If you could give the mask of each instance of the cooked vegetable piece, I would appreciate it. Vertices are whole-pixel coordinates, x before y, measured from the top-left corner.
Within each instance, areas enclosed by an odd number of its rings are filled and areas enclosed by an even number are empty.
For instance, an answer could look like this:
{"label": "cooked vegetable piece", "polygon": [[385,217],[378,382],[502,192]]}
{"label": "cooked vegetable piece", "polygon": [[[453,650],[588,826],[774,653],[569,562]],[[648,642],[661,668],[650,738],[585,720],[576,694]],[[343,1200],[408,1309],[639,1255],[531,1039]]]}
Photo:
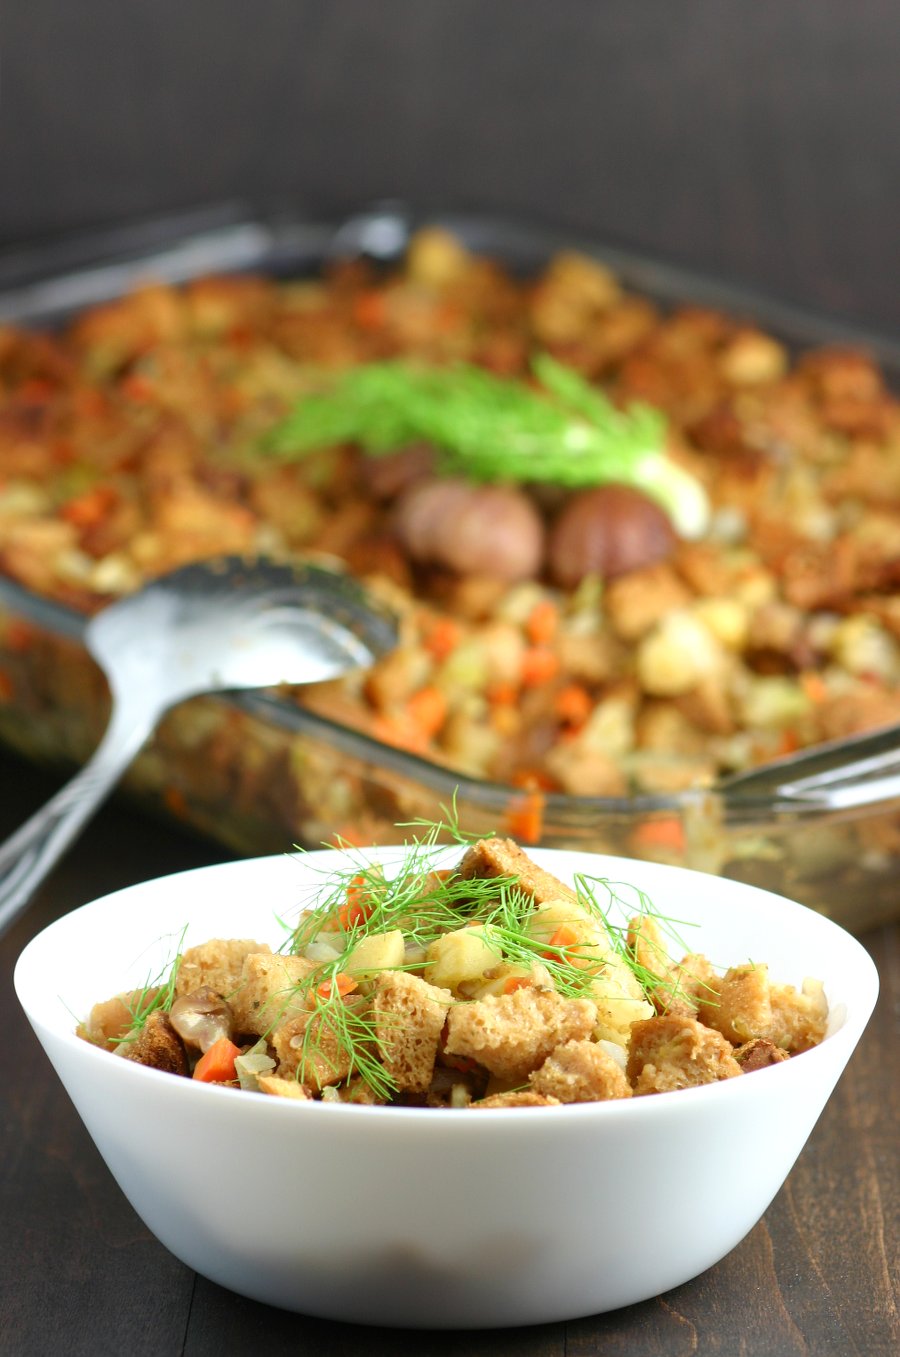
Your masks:
{"label": "cooked vegetable piece", "polygon": [[201,1057],[193,1071],[193,1078],[201,1082],[210,1083],[231,1083],[236,1081],[235,1059],[240,1055],[240,1048],[225,1036],[217,1040]]}

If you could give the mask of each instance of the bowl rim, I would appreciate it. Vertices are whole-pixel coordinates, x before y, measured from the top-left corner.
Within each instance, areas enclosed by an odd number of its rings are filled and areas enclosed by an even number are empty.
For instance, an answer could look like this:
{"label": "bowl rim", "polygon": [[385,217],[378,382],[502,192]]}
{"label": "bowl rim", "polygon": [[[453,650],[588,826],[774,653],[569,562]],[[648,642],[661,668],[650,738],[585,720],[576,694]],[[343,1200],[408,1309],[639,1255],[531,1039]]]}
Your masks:
{"label": "bowl rim", "polygon": [[[67,930],[76,935],[80,919],[119,908],[127,897],[130,909],[142,908],[141,895],[151,895],[171,882],[212,881],[218,876],[252,875],[273,870],[276,863],[316,861],[346,857],[346,849],[325,848],[210,864],[143,880],[96,897],[49,923],[25,945],[17,959],[12,977],[16,996],[45,1051],[44,1033],[85,1069],[112,1070],[108,1052],[75,1035],[76,1016],[70,1012],[71,1026],[50,1019],[40,1008],[39,976],[42,956]],[[877,1002],[880,984],[876,965],[859,940],[838,924],[797,901],[762,888],[686,868],[576,849],[528,849],[537,862],[558,863],[560,859],[588,859],[682,881],[718,882],[728,894],[775,903],[841,946],[846,952],[846,972],[856,993],[852,1007],[840,1002],[843,1011],[839,1025],[816,1047],[803,1053],[803,1067],[812,1073],[821,1062],[843,1068],[856,1046]],[[644,1117],[646,1105],[665,1109],[651,1114],[657,1117],[675,1117],[689,1096],[695,1106],[700,1099],[754,1097],[745,1080],[731,1079],[672,1091],[664,1097],[618,1099],[545,1107],[479,1109],[481,1117],[464,1119],[474,1124],[531,1125],[536,1115],[557,1121],[562,1113],[564,1122],[598,1115],[605,1118]],[[244,1115],[295,1115],[284,1110],[295,1101],[262,1095],[235,1101],[232,1089],[203,1084],[123,1060],[116,1062],[117,1079],[152,1081],[145,1088],[169,1089],[168,1097],[226,1098],[232,1108],[245,1107]],[[426,1116],[426,1124],[447,1124],[446,1116],[435,1118],[433,1108],[353,1105],[312,1100],[307,1106],[319,1109],[315,1116],[397,1117],[407,1126]],[[354,846],[351,853],[380,861],[408,851],[408,845]],[[796,1067],[794,1059],[754,1072],[754,1077],[785,1080]],[[436,849],[459,854],[459,845],[436,845]],[[148,948],[169,934],[164,933],[147,943]],[[628,884],[628,875],[609,879]],[[472,1109],[438,1109],[449,1114]],[[260,1113],[260,1106],[269,1105],[269,1113]],[[280,1113],[271,1110],[283,1103]]]}

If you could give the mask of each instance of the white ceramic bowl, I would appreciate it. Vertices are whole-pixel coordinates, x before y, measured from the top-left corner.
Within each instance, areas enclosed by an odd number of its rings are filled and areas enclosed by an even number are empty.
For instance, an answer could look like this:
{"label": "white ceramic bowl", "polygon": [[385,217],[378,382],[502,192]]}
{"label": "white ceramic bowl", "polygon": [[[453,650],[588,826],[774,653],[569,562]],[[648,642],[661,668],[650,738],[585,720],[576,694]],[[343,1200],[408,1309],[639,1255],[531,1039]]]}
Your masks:
{"label": "white ceramic bowl", "polygon": [[684,870],[585,854],[535,850],[535,859],[566,880],[578,871],[637,884],[670,917],[697,922],[689,943],[723,967],[750,959],[769,962],[773,978],[798,985],[806,974],[823,979],[834,1017],[821,1046],[786,1063],[718,1084],[631,1100],[552,1108],[443,1111],[300,1103],[196,1084],[111,1057],[75,1037],[73,1015],[162,969],[185,922],[188,946],[215,936],[281,941],[275,916],[291,914],[310,879],[334,854],[256,859],[188,872],[119,891],[61,918],[30,943],[17,964],[15,986],[30,1021],[116,1180],[145,1223],[178,1258],[210,1279],[263,1302],[333,1319],[405,1327],[486,1327],[556,1321],[612,1309],[651,1297],[688,1280],[721,1259],[757,1222],[785,1179],[864,1029],[877,996],[877,973],[864,948],[836,925],[795,903],[757,889]]}

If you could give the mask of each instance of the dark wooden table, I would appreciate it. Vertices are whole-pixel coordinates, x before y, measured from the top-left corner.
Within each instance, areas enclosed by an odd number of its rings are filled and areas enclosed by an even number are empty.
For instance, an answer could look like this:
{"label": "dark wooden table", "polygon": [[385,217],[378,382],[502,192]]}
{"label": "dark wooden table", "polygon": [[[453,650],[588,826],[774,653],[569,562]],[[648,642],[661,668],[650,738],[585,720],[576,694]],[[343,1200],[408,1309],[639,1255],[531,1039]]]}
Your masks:
{"label": "dark wooden table", "polygon": [[[900,1111],[896,1042],[900,999],[900,925],[880,929],[863,937],[881,972],[882,997],[856,1055],[781,1193],[751,1235],[716,1268],[662,1297],[600,1318],[514,1331],[427,1334],[365,1329],[291,1315],[240,1298],[201,1278],[174,1259],[144,1228],[111,1179],[20,1012],[10,984],[15,957],[30,937],[59,914],[100,894],[134,881],[222,859],[218,846],[193,840],[119,802],[105,810],[40,893],[28,915],[0,942],[0,1351],[10,1357],[102,1357],[106,1354],[207,1357],[256,1352],[278,1354],[438,1354],[448,1357],[584,1357],[594,1353],[630,1357],[682,1357],[693,1353],[756,1357],[883,1357],[900,1352],[900,1325],[896,1304]],[[5,835],[53,790],[53,780],[0,753],[0,835]]]}

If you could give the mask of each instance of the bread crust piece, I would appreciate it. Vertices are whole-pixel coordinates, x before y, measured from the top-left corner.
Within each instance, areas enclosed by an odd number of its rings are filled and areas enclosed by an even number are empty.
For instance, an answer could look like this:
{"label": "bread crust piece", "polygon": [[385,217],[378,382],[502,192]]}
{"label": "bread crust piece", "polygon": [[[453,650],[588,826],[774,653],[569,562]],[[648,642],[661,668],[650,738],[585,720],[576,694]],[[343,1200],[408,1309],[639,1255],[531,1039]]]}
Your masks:
{"label": "bread crust piece", "polygon": [[741,1067],[735,1059],[731,1044],[719,1033],[692,1019],[677,1015],[663,1015],[633,1024],[626,1073],[636,1096],[686,1088],[734,1077],[742,1073]]}
{"label": "bread crust piece", "polygon": [[597,1007],[591,1000],[567,998],[553,991],[526,987],[507,995],[489,996],[482,1000],[456,1004],[449,1012],[445,1050],[447,1054],[467,1057],[474,1060],[503,1082],[514,1083],[522,1081],[559,1046],[570,1040],[581,1040],[589,1037],[597,1020]]}
{"label": "bread crust piece", "polygon": [[188,1075],[188,1059],[183,1043],[165,1013],[158,1009],[150,1014],[137,1037],[130,1041],[123,1041],[116,1048],[116,1053],[133,1062],[169,1073],[184,1076]]}
{"label": "bread crust piece", "polygon": [[825,1035],[828,1015],[828,1006],[820,980],[805,979],[800,992],[790,985],[771,984],[766,964],[749,964],[728,969],[720,983],[717,1003],[701,1007],[702,1018],[736,1046],[758,1038],[767,1039],[790,1054],[803,1052],[819,1044]]}
{"label": "bread crust piece", "polygon": [[378,976],[373,1004],[376,1023],[376,1037],[385,1068],[399,1090],[422,1093],[427,1091],[431,1082],[443,1027],[452,1002],[450,990],[432,985],[418,977],[403,971],[385,971]]}
{"label": "bread crust piece", "polygon": [[192,993],[203,987],[209,987],[222,997],[228,999],[241,981],[243,963],[247,955],[253,953],[270,953],[271,949],[266,945],[249,939],[237,940],[214,939],[186,950],[179,965],[175,981],[175,997]]}
{"label": "bread crust piece", "polygon": [[745,1074],[782,1062],[790,1058],[787,1052],[767,1039],[755,1039],[747,1042],[735,1050],[734,1055],[735,1059]]}
{"label": "bread crust piece", "polygon": [[561,1104],[555,1097],[540,1094],[530,1090],[515,1090],[494,1094],[469,1104],[469,1109],[479,1109],[509,1107],[524,1107],[557,1106]]}
{"label": "bread crust piece", "polygon": [[631,1097],[632,1091],[624,1071],[612,1056],[595,1042],[587,1040],[572,1040],[558,1047],[530,1077],[532,1091],[552,1097],[562,1103],[612,1100]]}
{"label": "bread crust piece", "polygon": [[[277,1077],[299,1080],[315,1092],[327,1086],[340,1084],[350,1075],[352,1066],[350,1054],[340,1041],[336,1033],[324,1022],[321,1014],[306,1010],[277,1027],[271,1035],[270,1040],[280,1062],[275,1072]],[[309,1049],[304,1053],[304,1039],[309,1025],[313,1025]]]}
{"label": "bread crust piece", "polygon": [[297,985],[315,969],[315,964],[305,958],[272,953],[268,950],[245,954],[237,984],[229,998],[236,1032],[260,1036],[265,1035],[275,1026],[297,1015],[305,1006],[305,1000],[294,993]]}
{"label": "bread crust piece", "polygon": [[304,1085],[293,1079],[288,1079],[275,1075],[258,1075],[257,1080],[260,1091],[267,1095],[302,1101],[312,1101],[311,1095]]}
{"label": "bread crust piece", "polygon": [[577,897],[574,891],[533,862],[513,839],[482,839],[472,845],[465,853],[457,869],[458,874],[465,879],[489,879],[507,877],[515,879],[518,888],[538,905],[554,900],[565,899],[577,904]]}

